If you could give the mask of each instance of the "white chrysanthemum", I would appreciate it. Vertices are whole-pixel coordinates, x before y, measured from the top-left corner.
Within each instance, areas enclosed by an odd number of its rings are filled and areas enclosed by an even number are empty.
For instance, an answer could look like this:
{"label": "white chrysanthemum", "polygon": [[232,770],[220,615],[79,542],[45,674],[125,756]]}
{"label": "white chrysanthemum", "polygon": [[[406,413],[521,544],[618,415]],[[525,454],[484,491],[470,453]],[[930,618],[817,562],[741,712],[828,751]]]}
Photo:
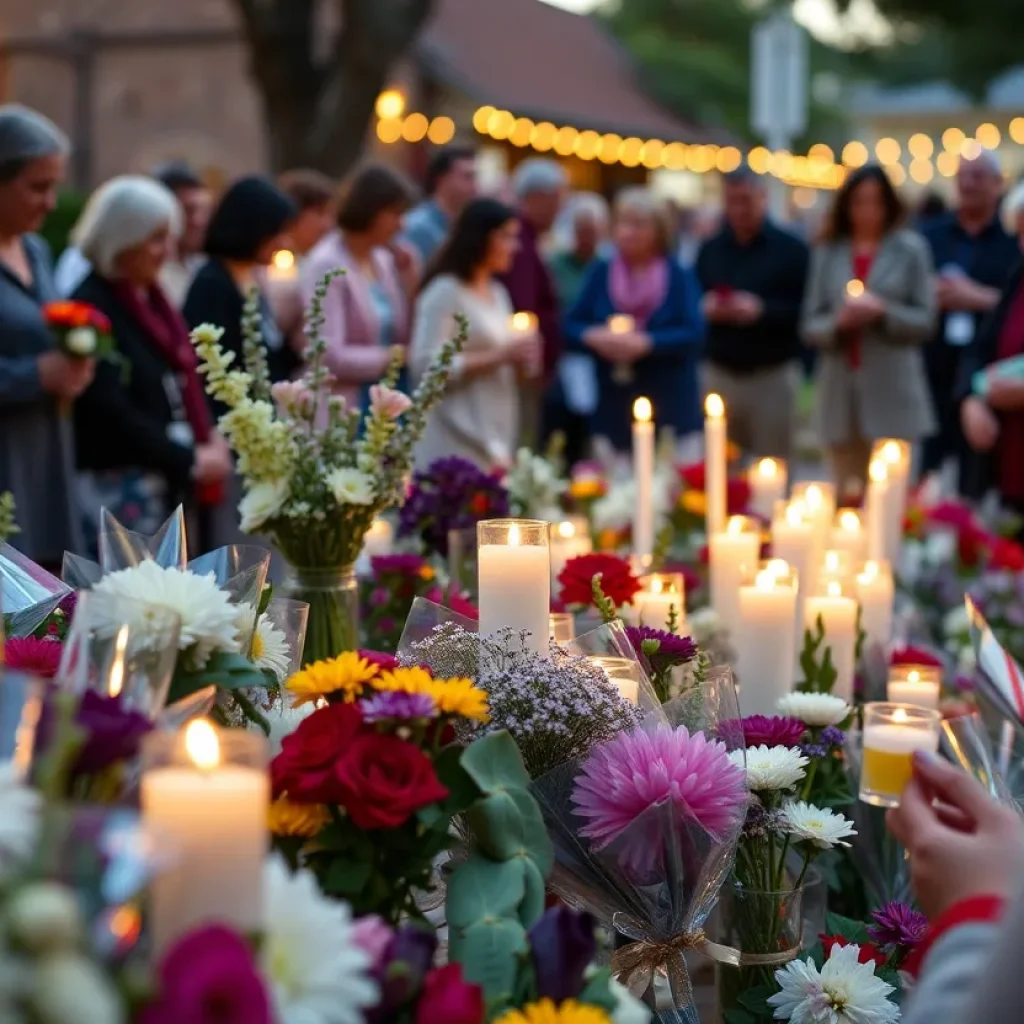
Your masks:
{"label": "white chrysanthemum", "polygon": [[[231,602],[228,594],[219,588],[212,573],[204,576],[174,567],[164,567],[148,559],[136,566],[108,574],[93,587],[90,611],[97,615],[97,628],[101,634],[113,635],[125,622],[127,615],[137,615],[126,623],[144,633],[154,607],[168,607],[182,618],[178,649],[185,653],[188,668],[203,669],[213,653],[220,651],[237,652],[239,641],[237,624],[238,610]],[[109,620],[104,620],[104,611],[109,613]],[[104,596],[113,599],[104,603]]]}
{"label": "white chrysanthemum", "polygon": [[804,777],[808,759],[796,748],[780,747],[771,747],[761,745],[741,750],[735,750],[729,753],[730,759],[741,768],[745,765],[748,784],[751,791],[755,792],[791,790]]}
{"label": "white chrysanthemum", "polygon": [[802,801],[788,803],[783,810],[789,835],[797,841],[806,841],[823,850],[832,849],[835,845],[850,846],[842,840],[857,834],[851,821],[843,815]]}
{"label": "white chrysanthemum", "polygon": [[21,867],[33,851],[38,835],[41,800],[39,793],[21,783],[12,762],[0,763],[0,880],[5,880]]}
{"label": "white chrysanthemum", "polygon": [[837,725],[845,720],[850,714],[850,708],[846,701],[831,694],[811,693],[791,693],[781,698],[776,705],[779,713],[784,716],[797,718],[810,727],[824,727]]}
{"label": "white chrysanthemum", "polygon": [[819,973],[812,959],[794,961],[775,973],[775,979],[782,990],[768,999],[776,1020],[789,1020],[793,1024],[896,1024],[900,1017],[899,1008],[887,998],[895,988],[875,976],[875,963],[858,964],[860,947],[855,944],[835,948]]}
{"label": "white chrysanthemum", "polygon": [[369,976],[371,956],[354,943],[351,910],[347,904],[324,897],[313,875],[306,869],[292,875],[278,855],[267,860],[264,873],[265,929],[260,952],[262,971],[272,994],[276,1020],[281,1024],[363,1024],[365,1009],[374,1005],[379,997],[378,986]]}
{"label": "white chrysanthemum", "polygon": [[251,649],[251,659],[258,668],[272,671],[279,683],[283,683],[291,667],[291,650],[286,633],[278,628],[267,615],[262,615],[257,622]]}
{"label": "white chrysanthemum", "polygon": [[238,508],[241,518],[240,529],[247,534],[257,530],[280,512],[290,493],[290,482],[285,479],[257,483],[249,489],[240,502]]}
{"label": "white chrysanthemum", "polygon": [[351,468],[337,468],[328,474],[325,479],[325,483],[339,505],[370,505],[374,499],[373,482],[367,474],[357,469]]}

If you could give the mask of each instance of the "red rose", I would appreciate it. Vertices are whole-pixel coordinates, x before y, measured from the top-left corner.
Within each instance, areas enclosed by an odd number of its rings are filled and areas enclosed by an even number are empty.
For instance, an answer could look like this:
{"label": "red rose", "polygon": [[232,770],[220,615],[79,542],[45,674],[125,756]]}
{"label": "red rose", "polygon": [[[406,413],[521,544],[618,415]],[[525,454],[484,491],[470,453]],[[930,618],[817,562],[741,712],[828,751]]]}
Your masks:
{"label": "red rose", "polygon": [[751,488],[749,482],[744,478],[728,478],[727,483],[727,515],[741,515],[746,514],[751,498]]}
{"label": "red rose", "polygon": [[362,722],[362,715],[357,703],[345,704],[331,704],[319,709],[303,720],[292,734],[284,738],[281,752],[270,765],[274,793],[278,796],[286,792],[291,800],[301,803],[339,803],[334,768],[339,756],[352,744]]}
{"label": "red rose", "polygon": [[425,979],[416,1010],[415,1024],[483,1024],[485,1007],[482,987],[463,981],[461,964],[454,963],[431,971]]}
{"label": "red rose", "polygon": [[562,588],[560,598],[566,605],[589,605],[593,603],[593,577],[601,573],[601,587],[603,592],[618,607],[630,603],[635,595],[641,590],[641,585],[633,573],[627,560],[605,552],[574,557],[568,561],[558,578]]}
{"label": "red rose", "polygon": [[346,747],[334,748],[340,755],[334,764],[333,801],[343,806],[358,827],[365,830],[398,828],[417,810],[447,797],[449,791],[438,780],[432,762],[418,747],[395,736],[370,733],[358,736]]}
{"label": "red rose", "polygon": [[988,568],[992,570],[1001,570],[1017,572],[1024,570],[1024,549],[1020,544],[1005,538],[993,538],[990,546],[988,560]]}
{"label": "red rose", "polygon": [[[858,957],[859,964],[874,963],[878,966],[884,966],[887,962],[887,957],[873,943],[862,943]],[[834,948],[842,948],[853,943],[841,936],[829,936],[822,934],[820,938],[826,958],[830,956]]]}
{"label": "red rose", "polygon": [[680,479],[687,489],[704,492],[705,486],[705,467],[703,461],[685,466],[678,467],[677,471]]}

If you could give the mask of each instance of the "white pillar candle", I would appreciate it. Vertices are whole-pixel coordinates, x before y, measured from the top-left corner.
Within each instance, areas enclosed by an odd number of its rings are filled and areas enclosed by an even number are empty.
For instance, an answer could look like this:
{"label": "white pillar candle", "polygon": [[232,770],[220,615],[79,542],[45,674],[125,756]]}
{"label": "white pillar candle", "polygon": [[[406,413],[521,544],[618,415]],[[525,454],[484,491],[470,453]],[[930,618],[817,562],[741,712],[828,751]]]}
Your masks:
{"label": "white pillar candle", "polygon": [[803,633],[803,606],[806,594],[816,589],[817,572],[819,557],[818,539],[814,523],[807,515],[804,505],[800,502],[792,502],[786,507],[784,516],[775,518],[772,527],[772,555],[784,561],[796,572],[799,588],[796,613],[793,627],[797,654],[802,649]]}
{"label": "white pillar candle", "polygon": [[639,692],[640,670],[639,663],[623,657],[597,655],[590,657],[590,661],[602,670],[616,687],[623,698],[634,704],[639,704]]}
{"label": "white pillar candle", "polygon": [[916,665],[899,665],[890,667],[887,689],[888,702],[933,709],[939,708],[941,688],[941,670],[934,666]]}
{"label": "white pillar candle", "polygon": [[890,478],[888,464],[878,458],[870,463],[866,504],[868,524],[868,555],[870,559],[887,561],[891,565],[896,564],[899,554],[903,521],[899,483]]}
{"label": "white pillar candle", "polygon": [[774,714],[778,700],[792,690],[794,680],[795,636],[793,625],[796,613],[798,583],[794,574],[784,575],[781,566],[758,568],[750,582],[741,586],[739,598],[739,623],[731,638],[736,654],[736,673],[739,683],[740,709],[744,716],[759,714],[770,716]]}
{"label": "white pillar candle", "polygon": [[905,516],[909,486],[912,456],[911,445],[905,441],[894,439],[885,439],[875,443],[872,454],[872,459],[879,458],[885,463],[888,469],[888,476],[898,494],[893,500],[898,504],[901,525]]}
{"label": "white pillar candle", "polygon": [[655,515],[653,495],[655,452],[655,428],[651,403],[646,397],[636,398],[633,407],[634,420],[632,430],[633,456],[633,470],[635,490],[635,499],[633,519],[633,552],[643,564],[649,564],[654,551],[655,539]]}
{"label": "white pillar candle", "polygon": [[836,672],[836,679],[832,692],[849,703],[853,701],[856,644],[857,638],[857,600],[851,596],[844,596],[841,583],[833,580],[825,584],[822,593],[808,596],[805,602],[804,623],[806,630],[816,630],[819,616],[824,627],[825,636],[824,645],[831,650],[831,659]]}
{"label": "white pillar candle", "polygon": [[736,516],[728,518],[725,531],[714,534],[709,538],[709,565],[711,604],[723,625],[734,635],[737,627],[739,615],[739,590],[744,579],[759,562],[761,538],[755,522],[745,517]]}
{"label": "white pillar candle", "polygon": [[668,628],[668,624],[673,608],[675,613],[677,631],[682,632],[685,625],[685,582],[682,574],[669,573],[667,574],[651,574],[640,579],[642,589],[634,598],[633,602],[636,613],[636,620],[639,625],[664,630]]}
{"label": "white pillar candle", "polygon": [[708,395],[705,401],[705,485],[706,511],[706,533],[709,538],[724,530],[727,513],[727,424],[725,404],[718,394],[713,393]]}
{"label": "white pillar candle", "polygon": [[854,509],[847,508],[838,510],[828,541],[829,550],[848,552],[854,569],[862,565],[867,558],[867,534],[860,513]]}
{"label": "white pillar candle", "polygon": [[593,552],[588,520],[582,516],[572,516],[555,524],[551,524],[550,551],[552,582],[556,582],[567,562],[573,558]]}
{"label": "white pillar candle", "polygon": [[814,524],[818,540],[819,550],[825,550],[835,515],[835,489],[832,484],[822,481],[811,481],[795,485],[793,489],[793,500],[804,504],[807,516]]}
{"label": "white pillar candle", "polygon": [[479,634],[492,636],[504,629],[527,632],[526,647],[540,654],[547,654],[549,648],[551,575],[548,522],[529,520],[486,520],[478,523]]}
{"label": "white pillar candle", "polygon": [[819,566],[818,577],[819,590],[823,590],[822,585],[833,580],[839,583],[844,593],[852,592],[855,581],[855,566],[848,552],[837,550],[826,550],[823,555]]}
{"label": "white pillar candle", "polygon": [[752,511],[767,521],[771,521],[777,503],[785,499],[787,484],[787,466],[783,460],[772,458],[762,458],[748,470],[748,481],[751,491],[750,507]]}
{"label": "white pillar candle", "polygon": [[154,951],[158,956],[187,932],[203,924],[217,922],[244,934],[256,934],[263,928],[263,865],[267,850],[266,816],[269,799],[269,784],[266,770],[267,746],[261,734],[240,730],[219,731],[204,719],[196,719],[178,733],[154,732],[144,739],[141,801],[145,824],[170,855],[170,867],[156,875],[149,888],[150,912]]}
{"label": "white pillar candle", "polygon": [[871,645],[888,646],[892,639],[893,628],[895,587],[892,573],[888,563],[873,560],[865,563],[863,570],[858,574],[856,580],[858,597],[861,609],[861,627],[866,635],[866,642]]}

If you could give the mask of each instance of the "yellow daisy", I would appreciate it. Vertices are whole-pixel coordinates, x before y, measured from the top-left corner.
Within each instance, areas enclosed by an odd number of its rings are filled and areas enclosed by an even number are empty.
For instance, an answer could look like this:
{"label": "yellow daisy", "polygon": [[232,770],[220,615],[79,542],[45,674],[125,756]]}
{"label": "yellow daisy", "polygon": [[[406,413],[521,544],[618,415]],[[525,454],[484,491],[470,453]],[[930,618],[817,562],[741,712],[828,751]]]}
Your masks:
{"label": "yellow daisy", "polygon": [[611,1024],[611,1018],[605,1010],[595,1006],[579,1003],[574,1000],[567,1000],[558,1005],[546,998],[536,1003],[528,1004],[521,1009],[508,1011],[496,1020],[495,1024]]}
{"label": "yellow daisy", "polygon": [[273,834],[284,837],[314,837],[330,820],[327,810],[321,805],[303,805],[290,802],[285,795],[272,802],[268,812],[268,827]]}
{"label": "yellow daisy", "polygon": [[430,685],[424,687],[423,691],[431,696],[442,715],[460,716],[485,723],[489,721],[488,696],[486,691],[474,685],[471,680],[464,678],[454,678],[447,680],[431,680]]}
{"label": "yellow daisy", "polygon": [[366,660],[355,651],[348,651],[335,658],[313,663],[291,677],[285,687],[296,696],[294,704],[298,706],[328,695],[341,693],[345,703],[352,702],[360,696],[364,687],[379,673],[379,668]]}
{"label": "yellow daisy", "polygon": [[428,671],[420,667],[413,667],[406,668],[402,667],[380,673],[372,682],[373,689],[385,691],[397,691],[411,693],[422,693],[429,692],[428,688],[434,681]]}

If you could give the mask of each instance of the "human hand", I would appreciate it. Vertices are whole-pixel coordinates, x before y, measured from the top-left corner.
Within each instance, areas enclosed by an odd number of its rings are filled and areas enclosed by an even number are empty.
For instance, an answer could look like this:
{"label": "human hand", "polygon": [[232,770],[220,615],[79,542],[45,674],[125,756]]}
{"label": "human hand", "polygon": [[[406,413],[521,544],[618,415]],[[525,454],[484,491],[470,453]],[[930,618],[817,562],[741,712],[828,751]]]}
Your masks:
{"label": "human hand", "polygon": [[751,324],[757,322],[764,314],[764,303],[759,297],[751,293],[741,291],[732,294],[729,309],[734,321],[741,324]]}
{"label": "human hand", "polygon": [[41,386],[46,393],[65,400],[75,400],[92,384],[95,372],[95,359],[74,357],[58,351],[51,351],[38,356],[37,367]]}
{"label": "human hand", "polygon": [[702,310],[704,318],[709,322],[728,322],[731,318],[731,311],[728,297],[719,289],[714,289],[704,294],[702,301]]}
{"label": "human hand", "polygon": [[530,378],[540,376],[543,360],[543,345],[539,334],[535,331],[525,334],[518,334],[513,336],[509,343],[506,351],[510,362],[520,369],[523,376]]}
{"label": "human hand", "polygon": [[230,450],[224,440],[215,434],[209,442],[195,446],[192,473],[193,478],[197,483],[205,485],[219,483],[225,479],[231,472],[233,467]]}
{"label": "human hand", "polygon": [[1000,804],[971,776],[934,755],[915,754],[913,778],[902,796],[900,806],[887,812],[888,829],[907,850],[911,879],[917,901],[931,921],[955,904],[977,895],[993,895],[1009,899],[1016,895],[1024,865],[1024,823],[1016,811]]}
{"label": "human hand", "polygon": [[975,451],[984,453],[992,450],[997,442],[1000,430],[999,420],[987,403],[977,396],[971,396],[962,403],[960,411],[961,425],[966,439],[971,448]]}
{"label": "human hand", "polygon": [[979,284],[963,274],[948,274],[940,277],[937,286],[937,296],[940,309],[947,311],[984,311],[991,307],[989,296],[991,290]]}
{"label": "human hand", "polygon": [[986,396],[986,402],[993,409],[1000,412],[1015,412],[1024,408],[1024,381],[1009,378],[990,374]]}

